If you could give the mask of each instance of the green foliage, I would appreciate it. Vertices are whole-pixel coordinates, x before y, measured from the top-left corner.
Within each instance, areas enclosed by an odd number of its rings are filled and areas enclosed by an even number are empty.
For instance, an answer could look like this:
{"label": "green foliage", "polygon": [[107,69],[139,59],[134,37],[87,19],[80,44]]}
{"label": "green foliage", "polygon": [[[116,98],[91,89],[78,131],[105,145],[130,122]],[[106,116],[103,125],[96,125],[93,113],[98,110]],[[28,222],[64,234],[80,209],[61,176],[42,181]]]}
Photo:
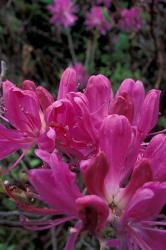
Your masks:
{"label": "green foliage", "polygon": [[166,118],[165,117],[161,117],[159,121],[159,126],[164,127],[162,128],[166,128]]}
{"label": "green foliage", "polygon": [[5,243],[3,244],[4,243],[1,244],[0,242],[0,250],[5,250],[3,249],[10,250],[16,250],[16,246],[12,245],[11,245],[6,248]]}

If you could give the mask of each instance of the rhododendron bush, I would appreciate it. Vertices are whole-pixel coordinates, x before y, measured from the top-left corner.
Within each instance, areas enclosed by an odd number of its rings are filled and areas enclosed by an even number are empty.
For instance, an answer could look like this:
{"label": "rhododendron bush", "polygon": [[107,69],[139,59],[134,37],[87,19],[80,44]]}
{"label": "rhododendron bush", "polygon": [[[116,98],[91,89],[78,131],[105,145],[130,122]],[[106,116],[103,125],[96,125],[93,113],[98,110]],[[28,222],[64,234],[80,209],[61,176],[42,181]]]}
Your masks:
{"label": "rhododendron bush", "polygon": [[[51,41],[41,46],[42,40],[35,39],[36,45],[28,43],[28,25],[34,16],[27,16],[27,9],[37,8],[35,3],[30,3],[24,6],[9,1],[6,8],[14,7],[22,13],[26,22],[16,31],[20,34],[25,32],[27,40],[22,49],[22,59],[14,64],[2,55],[0,81],[0,193],[1,198],[0,224],[2,228],[0,232],[0,249],[51,249],[56,250],[89,249],[164,250],[166,243],[166,216],[165,212],[166,198],[166,133],[163,82],[166,77],[164,73],[165,51],[163,34],[165,27],[159,32],[158,28],[164,18],[165,9],[165,1],[134,1],[125,5],[122,1],[87,1],[57,0],[51,1],[43,0],[38,4],[41,8],[38,14],[42,16],[43,22],[51,30],[35,29]],[[19,71],[19,78],[16,70],[13,76],[11,65]],[[41,52],[45,57],[45,65],[41,59]]]}

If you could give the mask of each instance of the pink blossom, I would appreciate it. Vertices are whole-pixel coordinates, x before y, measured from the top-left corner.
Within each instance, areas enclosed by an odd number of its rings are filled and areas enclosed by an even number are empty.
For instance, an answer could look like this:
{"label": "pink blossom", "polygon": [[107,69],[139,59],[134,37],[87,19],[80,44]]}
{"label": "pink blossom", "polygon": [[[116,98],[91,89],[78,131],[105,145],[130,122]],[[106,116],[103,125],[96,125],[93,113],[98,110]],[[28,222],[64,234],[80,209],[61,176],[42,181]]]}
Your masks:
{"label": "pink blossom", "polygon": [[135,81],[131,79],[127,79],[123,81],[114,97],[112,91],[111,86],[109,81],[106,77],[101,75],[97,75],[89,78],[85,92],[87,98],[89,103],[89,109],[97,127],[100,127],[103,118],[111,114],[117,114],[126,116],[132,125],[137,127],[140,134],[140,139],[143,140],[154,126],[155,126],[158,120],[159,110],[159,105],[160,91],[155,89],[150,90],[145,96],[145,92],[142,81]]}
{"label": "pink blossom", "polygon": [[[111,241],[108,242],[110,247],[114,247],[114,243],[118,247],[124,246],[128,249],[139,248],[144,249],[145,245],[149,249],[154,249],[150,239],[152,234],[156,235],[155,240],[160,241],[159,249],[163,249],[165,244],[166,230],[158,230],[158,226],[164,226],[166,222],[165,217],[163,221],[157,222],[161,210],[166,203],[166,182],[160,183],[154,180],[162,181],[162,175],[165,175],[166,171],[163,167],[164,161],[160,164],[159,158],[161,155],[164,159],[163,153],[166,148],[165,143],[165,136],[162,142],[156,138],[152,144],[147,147],[146,152],[142,158],[138,161],[138,148],[133,145],[132,130],[127,120],[124,116],[112,115],[105,119],[100,131],[100,150],[98,156],[81,163],[81,169],[87,189],[89,193],[97,195],[106,200],[110,208],[110,214],[108,218],[109,223],[113,222],[113,227],[116,233],[117,242]],[[133,146],[136,148],[132,153],[132,158],[130,152]],[[161,171],[161,176],[156,174]],[[153,152],[156,152],[153,158]],[[132,169],[130,164],[132,161]]]}
{"label": "pink blossom", "polygon": [[[149,144],[142,158],[138,158],[139,150],[133,139],[133,130],[128,120],[125,116],[115,115],[110,115],[104,119],[103,123],[99,132],[100,136],[100,148],[97,155],[85,161],[81,162],[80,170],[83,177],[85,192],[82,194],[76,183],[76,174],[70,171],[70,167],[59,158],[55,153],[51,154],[45,154],[40,150],[38,154],[43,160],[47,162],[50,167],[43,169],[37,169],[29,171],[29,178],[31,183],[39,195],[40,199],[46,202],[51,208],[55,210],[54,215],[63,214],[63,218],[50,221],[44,227],[33,226],[33,221],[25,222],[25,226],[35,230],[48,228],[66,221],[76,219],[77,223],[70,236],[67,245],[69,250],[74,248],[74,242],[78,236],[84,229],[95,235],[100,240],[111,247],[115,244],[118,246],[126,246],[126,249],[141,248],[148,247],[153,250],[153,245],[151,242],[151,236],[154,235],[154,242],[158,239],[160,249],[165,246],[165,241],[166,231],[157,227],[164,226],[166,222],[165,218],[159,221],[161,208],[166,204],[166,182],[155,182],[155,175],[161,168],[159,158],[163,153],[166,148],[165,137],[161,143],[157,135],[151,145]],[[102,230],[108,230],[110,229],[116,232],[116,241],[105,239],[101,234]],[[162,172],[165,176],[166,170],[163,169]],[[162,181],[162,175],[160,180],[159,176],[157,181]],[[153,158],[152,152],[156,152]],[[152,165],[154,160],[155,168]],[[60,175],[61,181],[58,180]]]}
{"label": "pink blossom", "polygon": [[98,150],[99,130],[104,118],[111,114],[117,114],[126,116],[132,126],[134,127],[137,134],[137,138],[141,142],[144,140],[150,131],[157,123],[159,111],[159,104],[160,90],[151,90],[145,96],[145,91],[142,82],[129,79],[124,80],[113,98],[113,94],[110,81],[105,76],[101,75],[91,76],[83,93],[77,92],[78,84],[77,75],[74,69],[68,68],[63,74],[60,83],[58,96],[58,100],[48,107],[46,111],[46,122],[49,128],[50,126],[55,132],[57,137],[56,146],[66,153],[68,155],[73,155],[80,159],[88,157],[93,154]]}
{"label": "pink blossom", "polygon": [[32,81],[23,81],[22,89],[18,88],[12,83],[8,81],[3,82],[3,93],[4,115],[4,120],[8,122],[13,128],[7,128],[3,125],[0,125],[0,149],[1,147],[0,158],[2,159],[11,153],[19,149],[25,150],[32,146],[33,144],[38,143],[39,138],[43,134],[47,132],[47,126],[44,117],[44,113],[46,109],[53,101],[52,97],[47,90],[42,87],[36,87]]}
{"label": "pink blossom", "polygon": [[145,96],[145,92],[142,81],[135,81],[131,79],[127,79],[122,82],[122,83],[119,88],[112,103],[111,104],[111,110],[110,108],[111,113],[115,113],[124,115],[128,118],[132,125],[136,126],[137,127],[140,134],[142,141],[157,123],[159,114],[159,102],[161,91],[156,89],[154,89],[150,90]]}
{"label": "pink blossom", "polygon": [[121,219],[119,230],[120,245],[129,249],[161,249],[161,250],[165,248],[166,240],[166,232],[164,228],[166,223],[166,219],[162,220],[159,214],[166,202],[166,182],[162,183],[156,182],[156,183],[152,182],[144,185],[144,186],[137,190],[128,204]]}
{"label": "pink blossom", "polygon": [[53,3],[48,6],[48,9],[52,15],[51,19],[51,23],[52,23],[58,26],[62,26],[61,25],[67,28],[73,25],[77,19],[76,15],[75,15],[77,11],[77,8],[71,0],[54,0]]}
{"label": "pink blossom", "polygon": [[[109,23],[108,19],[107,21],[103,13],[103,11],[102,7],[97,6],[93,6],[90,11],[91,12],[87,12],[86,17],[86,24],[88,29],[91,30],[95,28],[96,29],[102,34],[104,35],[107,33],[105,32],[111,29],[110,21]],[[105,9],[105,11],[109,16],[107,8]]]}
{"label": "pink blossom", "polygon": [[121,12],[121,18],[118,24],[121,30],[125,32],[136,32],[140,30],[142,26],[142,22],[140,14],[140,10],[136,7],[132,7],[131,9],[123,9]]}
{"label": "pink blossom", "polygon": [[[76,183],[76,175],[72,172],[70,170],[67,164],[60,159],[54,152],[49,158],[50,168],[46,169],[34,169],[29,172],[29,177],[30,181],[40,196],[40,199],[44,201],[48,204],[55,210],[55,215],[61,215],[66,216],[60,219],[54,219],[51,223],[47,225],[48,228],[55,225],[56,223],[60,224],[68,220],[78,220],[78,223],[76,223],[76,228],[75,233],[78,235],[81,231],[85,230],[89,230],[93,234],[98,234],[105,225],[107,218],[109,214],[109,210],[105,202],[99,197],[95,195],[83,195],[80,191]],[[65,249],[73,249],[74,240],[71,244],[71,238],[74,238],[72,233]],[[37,230],[37,229],[41,230],[43,228],[38,226],[34,227],[33,222],[31,227],[31,222],[25,223],[25,226]],[[59,182],[59,176],[62,179]],[[79,222],[79,230],[77,227]]]}
{"label": "pink blossom", "polygon": [[[1,125],[1,139],[3,147],[1,152],[2,158],[19,148],[29,148],[30,145],[37,144],[39,148],[51,152],[54,150],[55,146],[70,157],[80,159],[84,159],[93,155],[98,151],[99,143],[99,130],[104,119],[111,114],[117,114],[126,116],[128,120],[135,130],[135,136],[140,143],[144,140],[150,131],[157,123],[159,111],[159,104],[160,90],[150,90],[146,96],[142,82],[130,79],[126,79],[120,86],[115,96],[113,94],[110,81],[105,76],[101,75],[91,76],[83,93],[77,91],[79,84],[78,79],[78,75],[74,69],[68,68],[63,73],[61,79],[58,94],[58,100],[54,102],[52,97],[47,90],[42,87],[36,87],[33,82],[26,80],[23,84],[22,89],[17,88],[12,84],[4,83],[4,104],[6,111],[5,116],[16,130],[11,129],[10,137],[7,136],[8,129]],[[9,140],[12,144],[8,147],[9,151],[4,147],[5,143],[9,143]],[[17,140],[11,136],[13,132],[13,136],[18,132]],[[13,98],[17,105],[13,106]],[[18,113],[16,116],[14,112]],[[22,143],[20,145],[20,139]]]}
{"label": "pink blossom", "polygon": [[64,152],[69,156],[74,156],[78,158],[78,159],[86,157],[90,154],[93,154],[97,149],[97,141],[96,130],[93,124],[93,121],[90,115],[88,108],[88,101],[85,95],[81,93],[69,92],[65,98],[57,101],[52,104],[48,108],[46,112],[46,121],[49,127],[55,129],[56,133],[56,146]]}

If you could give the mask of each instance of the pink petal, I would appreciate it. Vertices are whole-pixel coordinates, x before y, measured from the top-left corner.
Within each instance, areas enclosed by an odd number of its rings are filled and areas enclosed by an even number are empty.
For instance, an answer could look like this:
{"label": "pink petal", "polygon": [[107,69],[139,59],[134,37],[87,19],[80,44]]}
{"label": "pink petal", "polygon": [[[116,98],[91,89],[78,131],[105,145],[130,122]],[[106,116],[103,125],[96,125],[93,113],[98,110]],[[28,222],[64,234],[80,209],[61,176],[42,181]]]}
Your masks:
{"label": "pink petal", "polygon": [[9,155],[10,154],[18,150],[19,149],[25,149],[29,147],[30,147],[34,140],[33,138],[27,137],[23,135],[24,134],[16,130],[12,129],[5,128],[4,126],[0,125],[0,159],[2,159]]}
{"label": "pink petal", "polygon": [[145,94],[143,83],[140,81],[135,81],[132,79],[125,79],[120,86],[116,95],[116,97],[123,95],[123,93],[127,93],[129,97],[129,99],[130,97],[134,106],[133,123],[135,126],[137,123],[139,118],[140,110],[142,106],[144,100]]}
{"label": "pink petal", "polygon": [[29,171],[29,179],[31,183],[34,187],[37,193],[40,195],[41,199],[57,210],[58,213],[59,211],[59,214],[76,215],[77,213],[73,197],[70,197],[70,191],[66,192],[65,186],[62,190],[62,185],[59,185],[59,183],[57,183],[58,175],[56,180],[54,177],[53,172],[51,169],[35,169]]}
{"label": "pink petal", "polygon": [[142,187],[146,182],[149,182],[153,180],[153,176],[151,168],[151,165],[149,160],[144,158],[139,161],[134,169],[130,180],[129,183],[125,189],[117,195],[115,199],[116,201],[120,206],[121,207],[125,207],[138,188]]}
{"label": "pink petal", "polygon": [[160,95],[161,91],[153,89],[149,91],[145,98],[140,114],[140,116],[138,124],[138,128],[141,132],[142,134],[142,138],[144,138],[149,132],[157,123],[159,114],[159,105]]}
{"label": "pink petal", "polygon": [[36,88],[36,92],[40,105],[41,108],[44,112],[48,106],[52,104],[54,100],[52,96],[48,91],[48,90],[41,86],[40,86]]}
{"label": "pink petal", "polygon": [[132,124],[133,120],[134,108],[133,103],[131,99],[128,94],[129,93],[123,92],[125,93],[121,93],[123,94],[116,97],[115,98],[112,103],[110,111],[111,114],[116,114],[123,115],[128,118],[128,119]]}
{"label": "pink petal", "polygon": [[54,129],[52,128],[48,128],[50,129],[46,132],[40,135],[38,139],[38,147],[41,149],[51,153],[55,148],[56,133]]}
{"label": "pink petal", "polygon": [[119,186],[121,180],[125,173],[125,162],[128,152],[131,141],[131,128],[128,120],[126,117],[117,115],[111,115],[104,119],[103,124],[99,133],[100,145],[100,149],[104,152],[109,163],[110,168],[109,173],[107,180],[108,184],[108,190],[110,189],[110,185],[115,187]]}
{"label": "pink petal", "polygon": [[30,90],[35,92],[36,90],[36,85],[33,81],[29,80],[24,80],[22,84],[22,89],[26,90]]}
{"label": "pink petal", "polygon": [[63,73],[61,77],[61,78],[58,94],[58,98],[56,99],[60,99],[65,98],[67,93],[71,92],[75,92],[77,87],[76,71],[72,68],[67,68]]}
{"label": "pink petal", "polygon": [[94,117],[96,117],[96,119],[102,120],[104,117],[108,115],[108,113],[110,102],[112,98],[113,92],[112,94],[111,84],[109,80],[103,75],[99,75],[95,76],[95,75],[89,78],[87,86],[85,91],[85,95],[86,95],[89,102],[89,105],[90,113],[94,113]]}
{"label": "pink petal", "polygon": [[166,245],[166,230],[151,228],[145,228],[147,229],[142,228],[140,235],[140,236],[149,247],[150,250],[154,250],[158,249],[160,250],[164,250]]}
{"label": "pink petal", "polygon": [[149,158],[151,162],[152,166],[153,176],[154,176],[154,180],[158,181],[162,181],[166,180],[166,156],[165,158],[166,150],[166,135],[164,134],[159,134],[152,138],[152,139],[144,152],[143,157]]}
{"label": "pink petal", "polygon": [[98,195],[102,197],[104,197],[105,193],[105,188],[104,181],[109,169],[108,163],[105,157],[104,153],[100,152],[95,158],[85,161],[83,161],[81,165],[81,169],[84,179],[85,183],[89,193]]}
{"label": "pink petal", "polygon": [[86,195],[86,196],[79,198],[76,200],[76,204],[79,214],[80,218],[83,222],[84,226],[85,229],[90,231],[92,234],[97,233],[102,230],[105,225],[106,224],[109,213],[109,209],[106,203],[99,197],[95,195]]}
{"label": "pink petal", "polygon": [[37,149],[36,148],[35,153],[41,160],[49,165],[50,165],[50,160],[51,154],[47,151],[41,149]]}
{"label": "pink petal", "polygon": [[158,215],[165,204],[166,202],[166,182],[162,183],[152,182],[144,185],[142,188],[138,189],[130,201],[128,205],[128,208],[126,209],[124,217],[127,219],[131,218],[137,221],[143,220],[147,220],[154,217]]}
{"label": "pink petal", "polygon": [[14,86],[11,82],[7,81],[6,81],[4,82],[3,83],[3,93],[4,103],[6,111],[5,115],[8,120],[10,121],[13,126],[19,130],[29,133],[33,136],[36,136],[39,132],[41,125],[41,123],[39,115],[39,106],[38,101],[34,92],[29,90],[22,90]]}

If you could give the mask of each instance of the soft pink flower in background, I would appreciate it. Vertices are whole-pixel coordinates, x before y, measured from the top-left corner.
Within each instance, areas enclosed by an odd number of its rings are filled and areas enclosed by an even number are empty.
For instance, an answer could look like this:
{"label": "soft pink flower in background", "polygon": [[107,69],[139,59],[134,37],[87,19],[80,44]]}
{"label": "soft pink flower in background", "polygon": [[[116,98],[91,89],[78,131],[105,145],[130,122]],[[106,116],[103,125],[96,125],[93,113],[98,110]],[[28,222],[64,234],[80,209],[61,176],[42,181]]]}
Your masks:
{"label": "soft pink flower in background", "polygon": [[48,6],[48,9],[52,15],[51,19],[51,23],[52,23],[58,26],[63,26],[66,28],[67,28],[73,25],[77,19],[76,15],[75,15],[77,11],[77,8],[74,4],[72,0],[54,0],[53,3]]}
{"label": "soft pink flower in background", "polygon": [[97,6],[93,6],[89,12],[88,11],[86,15],[86,19],[85,23],[88,29],[90,30],[97,29],[100,33],[104,35],[107,31],[111,29],[111,25],[109,21],[108,21],[104,15],[103,11],[105,11],[109,16],[107,9],[103,10],[102,7]]}
{"label": "soft pink flower in background", "polygon": [[121,19],[120,19],[118,24],[120,29],[125,32],[136,32],[140,30],[142,26],[142,20],[140,15],[140,11],[137,7],[133,7],[130,9],[123,9],[121,12]]}

